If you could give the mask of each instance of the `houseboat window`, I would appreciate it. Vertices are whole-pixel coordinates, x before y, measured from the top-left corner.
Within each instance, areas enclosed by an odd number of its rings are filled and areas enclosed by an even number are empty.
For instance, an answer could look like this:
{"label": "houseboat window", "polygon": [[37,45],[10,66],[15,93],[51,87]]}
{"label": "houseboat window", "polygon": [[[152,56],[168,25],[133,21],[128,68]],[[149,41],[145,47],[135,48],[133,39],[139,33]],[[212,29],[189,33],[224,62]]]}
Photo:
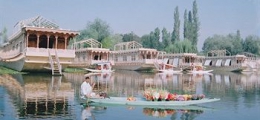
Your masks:
{"label": "houseboat window", "polygon": [[226,60],[224,65],[227,66],[231,66],[231,59],[228,59]]}
{"label": "houseboat window", "polygon": [[39,48],[47,48],[47,36],[45,35],[41,35],[39,38],[39,42],[40,40],[39,44]]}
{"label": "houseboat window", "polygon": [[132,55],[131,58],[132,61],[135,61],[136,59],[135,55]]}
{"label": "houseboat window", "polygon": [[123,50],[126,50],[126,46],[124,44],[123,46]]}
{"label": "houseboat window", "polygon": [[178,66],[179,60],[178,58],[174,58],[173,60],[173,64],[174,66]]}
{"label": "houseboat window", "polygon": [[123,57],[123,61],[127,61],[127,56],[125,54]]}
{"label": "houseboat window", "polygon": [[210,66],[211,60],[206,60],[204,65],[206,66]]}
{"label": "houseboat window", "polygon": [[85,61],[85,56],[83,54],[83,61]]}
{"label": "houseboat window", "polygon": [[13,51],[15,48],[15,46],[13,46],[12,49]]}
{"label": "houseboat window", "polygon": [[118,61],[118,55],[115,55],[115,61]]}
{"label": "houseboat window", "polygon": [[216,66],[221,66],[222,60],[223,59],[218,59],[216,63]]}
{"label": "houseboat window", "polygon": [[16,49],[18,49],[18,44],[16,44]]}
{"label": "houseboat window", "polygon": [[147,59],[151,59],[151,55],[149,53],[147,56]]}
{"label": "houseboat window", "polygon": [[95,55],[94,58],[94,60],[101,60],[101,55]]}
{"label": "houseboat window", "polygon": [[34,34],[30,34],[28,37],[28,47],[37,47],[37,36]]}
{"label": "houseboat window", "polygon": [[65,41],[63,37],[60,37],[58,38],[57,49],[65,49]]}
{"label": "houseboat window", "polygon": [[54,37],[53,35],[49,37],[49,48],[56,48],[54,47],[55,45],[55,40],[56,42],[55,35]]}

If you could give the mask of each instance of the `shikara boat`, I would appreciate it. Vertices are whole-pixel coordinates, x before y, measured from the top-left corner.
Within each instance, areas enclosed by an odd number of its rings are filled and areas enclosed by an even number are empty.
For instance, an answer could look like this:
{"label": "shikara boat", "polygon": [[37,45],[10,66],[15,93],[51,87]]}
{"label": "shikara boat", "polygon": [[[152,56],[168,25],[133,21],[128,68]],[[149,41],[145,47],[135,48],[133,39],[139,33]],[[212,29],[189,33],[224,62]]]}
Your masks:
{"label": "shikara boat", "polygon": [[91,98],[86,100],[97,104],[106,104],[121,105],[125,105],[142,106],[169,106],[167,107],[174,106],[183,106],[199,104],[213,102],[221,100],[218,98],[205,98],[198,100],[179,101],[148,101],[143,98],[135,98],[135,100],[131,101],[128,100],[127,97],[112,97],[103,99],[95,98]]}
{"label": "shikara boat", "polygon": [[204,66],[200,65],[191,65],[192,69],[187,71],[189,72],[187,73],[200,74],[204,74],[212,72],[214,70],[206,70]]}
{"label": "shikara boat", "polygon": [[188,73],[199,74],[204,74],[212,72],[214,70],[192,70],[187,72],[190,72]]}
{"label": "shikara boat", "polygon": [[96,68],[95,69],[85,68],[85,70],[96,73],[110,73],[115,71],[111,69],[112,67],[110,63],[111,62],[101,62],[103,63],[99,63],[95,64]]}

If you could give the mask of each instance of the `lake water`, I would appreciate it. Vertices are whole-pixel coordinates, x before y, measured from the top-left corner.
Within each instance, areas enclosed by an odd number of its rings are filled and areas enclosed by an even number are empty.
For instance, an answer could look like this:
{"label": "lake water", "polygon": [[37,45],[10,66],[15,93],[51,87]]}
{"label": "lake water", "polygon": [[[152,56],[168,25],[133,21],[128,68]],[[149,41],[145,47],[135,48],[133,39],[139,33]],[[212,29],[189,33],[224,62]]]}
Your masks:
{"label": "lake water", "polygon": [[208,97],[222,98],[220,101],[209,103],[185,107],[169,108],[157,108],[134,106],[89,106],[82,101],[79,94],[80,86],[85,74],[71,73],[66,73],[62,76],[53,76],[44,74],[8,75],[0,75],[0,119],[8,120],[19,119],[68,119],[79,120],[87,118],[93,120],[143,120],[147,119],[152,120],[210,120],[251,120],[260,119],[260,74],[253,73],[247,74],[225,73],[216,73],[205,75],[179,74],[170,75],[150,73],[143,73],[131,71],[117,71],[112,74],[107,74],[91,75],[92,82],[96,82],[95,90],[100,92],[102,91],[107,92],[109,96],[131,96],[140,97],[145,89],[154,88],[167,90],[172,93],[185,94],[204,94]]}

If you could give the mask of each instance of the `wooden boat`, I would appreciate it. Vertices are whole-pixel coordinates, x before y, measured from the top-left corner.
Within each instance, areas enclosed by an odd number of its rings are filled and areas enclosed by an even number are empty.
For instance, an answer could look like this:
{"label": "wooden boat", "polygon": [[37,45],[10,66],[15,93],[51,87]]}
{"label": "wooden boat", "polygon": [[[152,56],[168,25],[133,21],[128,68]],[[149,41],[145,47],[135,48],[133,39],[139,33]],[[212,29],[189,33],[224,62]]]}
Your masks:
{"label": "wooden boat", "polygon": [[110,68],[112,68],[110,62],[101,62],[103,63],[99,63],[95,64],[95,69],[85,68],[85,70],[96,73],[110,73],[115,71]]}
{"label": "wooden boat", "polygon": [[192,66],[191,70],[188,70],[188,73],[199,74],[203,74],[212,72],[214,70],[205,70],[205,67],[201,65],[193,65],[192,63],[191,68]]}
{"label": "wooden boat", "polygon": [[103,99],[95,98],[87,99],[87,101],[89,101],[93,102],[97,104],[106,104],[121,105],[125,105],[142,106],[175,106],[183,106],[199,104],[213,102],[221,100],[218,98],[204,98],[200,100],[196,100],[182,101],[148,101],[143,98],[136,98],[134,99],[136,100],[132,101],[127,100],[127,97],[112,97]]}

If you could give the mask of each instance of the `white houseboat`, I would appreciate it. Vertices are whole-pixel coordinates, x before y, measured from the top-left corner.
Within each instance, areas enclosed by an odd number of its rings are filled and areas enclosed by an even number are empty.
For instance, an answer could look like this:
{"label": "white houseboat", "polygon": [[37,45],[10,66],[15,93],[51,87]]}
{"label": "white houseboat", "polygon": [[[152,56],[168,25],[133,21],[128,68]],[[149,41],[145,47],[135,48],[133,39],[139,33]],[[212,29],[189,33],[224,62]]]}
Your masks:
{"label": "white houseboat", "polygon": [[248,68],[247,59],[248,59],[247,56],[240,54],[242,55],[235,55],[231,56],[230,52],[229,52],[225,50],[213,50],[209,52],[205,58],[204,66],[205,66],[210,69],[214,69],[214,71],[223,71],[236,72],[240,72],[247,69]]}
{"label": "white houseboat", "polygon": [[15,25],[16,32],[10,37],[8,42],[3,45],[0,50],[0,65],[9,68],[19,71],[29,71],[42,72],[51,71],[53,75],[56,74],[62,74],[62,70],[72,63],[75,56],[75,51],[66,48],[68,44],[72,38],[79,34],[78,32],[74,31],[61,29],[58,25],[40,16],[38,16],[33,18],[20,21]]}
{"label": "white houseboat", "polygon": [[180,69],[184,70],[182,71],[190,70],[194,67],[192,66],[202,66],[203,61],[204,63],[204,58],[205,58],[204,56],[200,56],[195,53],[165,53],[163,54],[159,54],[158,59],[163,59],[165,64],[172,65],[177,68]]}
{"label": "white houseboat", "polygon": [[105,63],[109,62],[113,65],[114,63],[112,57],[111,52],[109,49],[103,48],[101,43],[94,39],[90,38],[90,39],[83,40],[76,42],[74,42],[72,46],[75,51],[75,58],[70,66],[70,67],[87,68],[92,68],[92,65],[95,65],[101,63]]}
{"label": "white houseboat", "polygon": [[114,62],[113,68],[116,69],[128,70],[143,71],[147,71],[155,69],[154,62],[155,58],[156,59],[158,52],[156,49],[144,48],[143,47],[141,44],[135,41],[131,41],[129,42],[125,42],[119,43],[114,46],[114,50],[112,54],[113,54]]}

